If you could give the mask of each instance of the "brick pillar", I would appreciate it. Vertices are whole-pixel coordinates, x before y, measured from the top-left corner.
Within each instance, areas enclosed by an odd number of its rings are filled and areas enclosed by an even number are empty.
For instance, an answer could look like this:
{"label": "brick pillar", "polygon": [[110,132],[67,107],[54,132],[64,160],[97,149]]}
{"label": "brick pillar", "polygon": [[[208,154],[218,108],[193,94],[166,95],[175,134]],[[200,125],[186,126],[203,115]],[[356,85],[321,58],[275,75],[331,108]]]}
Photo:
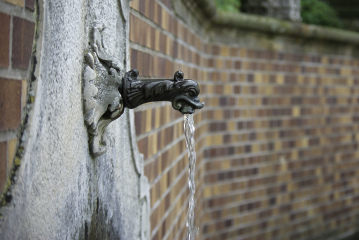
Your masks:
{"label": "brick pillar", "polygon": [[246,0],[242,2],[242,11],[244,12],[267,16],[271,17],[284,19],[294,21],[301,21],[300,12],[300,0]]}

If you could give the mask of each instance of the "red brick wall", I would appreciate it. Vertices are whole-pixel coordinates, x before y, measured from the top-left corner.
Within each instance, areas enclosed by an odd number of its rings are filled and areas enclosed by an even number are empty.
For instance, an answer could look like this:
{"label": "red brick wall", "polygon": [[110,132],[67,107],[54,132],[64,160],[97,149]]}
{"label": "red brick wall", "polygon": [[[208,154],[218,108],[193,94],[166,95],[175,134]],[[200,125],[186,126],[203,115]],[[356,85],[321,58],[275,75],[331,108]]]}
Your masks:
{"label": "red brick wall", "polygon": [[[202,222],[204,239],[236,239],[239,235],[246,239],[310,239],[317,237],[324,239],[357,229],[359,217],[359,180],[355,177],[359,172],[357,143],[359,139],[356,133],[359,129],[357,113],[358,109],[359,90],[354,86],[359,83],[358,60],[349,58],[309,54],[278,52],[248,49],[233,48],[229,51],[237,55],[228,56],[227,46],[221,46],[218,55],[213,56],[217,64],[224,66],[230,72],[226,78],[221,78],[221,83],[208,81],[206,90],[214,95],[211,100],[212,105],[207,106],[208,133],[206,135],[205,168],[203,203],[204,212]],[[217,75],[223,74],[222,70],[216,69]],[[235,67],[240,62],[241,67]]]}
{"label": "red brick wall", "polygon": [[[135,110],[136,131],[139,150],[144,154],[145,162],[144,169],[151,186],[151,227],[152,239],[183,239],[187,230],[185,226],[189,193],[187,182],[188,161],[183,132],[183,116],[172,108],[171,103],[153,103],[142,106]],[[172,78],[176,70],[182,70],[185,74],[185,78],[201,79],[198,74],[204,74],[190,66],[189,63],[200,64],[201,59],[199,54],[191,51],[185,46],[185,42],[181,42],[174,40],[178,37],[187,42],[198,51],[202,50],[202,43],[200,38],[189,32],[183,24],[174,17],[170,1],[157,2],[153,1],[133,1],[130,19],[130,50],[131,68],[137,68],[141,75],[151,77]],[[199,111],[195,115],[196,128],[197,170],[197,188],[196,225],[200,227],[203,175],[204,134],[208,131],[207,125],[203,120],[205,111]],[[174,60],[176,58],[187,61],[187,63]]]}
{"label": "red brick wall", "polygon": [[19,128],[26,101],[27,81],[29,77],[30,61],[32,50],[35,26],[34,22],[35,18],[33,14],[34,8],[34,0],[0,0],[0,194],[4,191],[7,177],[11,171],[12,163],[14,159],[16,151],[17,139]]}
{"label": "red brick wall", "polygon": [[[276,51],[243,46],[234,42],[230,45],[217,42],[208,42],[208,35],[196,33],[192,24],[188,24],[174,13],[170,1],[134,0],[131,4],[130,28],[131,68],[137,68],[142,76],[171,78],[176,70],[182,70],[187,78],[191,78],[199,82],[201,90],[200,98],[206,103],[205,108],[196,112],[197,187],[196,225],[200,228],[200,239],[267,239],[325,239],[358,230],[359,206],[359,168],[357,145],[359,137],[356,133],[359,129],[358,116],[359,89],[355,85],[359,83],[358,59],[337,55],[314,54],[306,51]],[[183,116],[172,109],[170,103],[151,103],[135,109],[136,130],[138,145],[145,158],[145,172],[151,184],[151,223],[152,239],[184,239],[186,231],[185,222],[188,200],[187,174],[188,162],[183,135]]]}

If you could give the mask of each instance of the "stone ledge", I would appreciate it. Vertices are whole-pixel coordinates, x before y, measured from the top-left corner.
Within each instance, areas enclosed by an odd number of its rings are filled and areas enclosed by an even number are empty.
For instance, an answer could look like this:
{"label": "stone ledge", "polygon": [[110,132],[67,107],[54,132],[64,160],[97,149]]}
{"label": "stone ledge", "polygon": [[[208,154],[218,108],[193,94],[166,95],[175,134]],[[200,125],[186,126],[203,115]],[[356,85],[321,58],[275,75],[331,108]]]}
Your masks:
{"label": "stone ledge", "polygon": [[209,20],[216,26],[237,28],[241,28],[249,30],[263,32],[271,34],[285,35],[308,39],[319,40],[325,40],[335,42],[348,43],[354,45],[359,45],[359,33],[339,29],[317,26],[283,20],[267,17],[263,17],[250,14],[240,13],[231,13],[219,11],[217,10],[213,0],[195,0],[198,6]]}

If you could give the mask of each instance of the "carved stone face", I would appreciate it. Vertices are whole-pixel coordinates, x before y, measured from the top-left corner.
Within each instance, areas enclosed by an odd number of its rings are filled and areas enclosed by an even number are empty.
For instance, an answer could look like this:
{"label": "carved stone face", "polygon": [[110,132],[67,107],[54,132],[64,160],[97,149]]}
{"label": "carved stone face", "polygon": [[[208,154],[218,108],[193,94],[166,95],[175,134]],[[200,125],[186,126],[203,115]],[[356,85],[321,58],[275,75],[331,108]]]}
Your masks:
{"label": "carved stone face", "polygon": [[183,114],[191,114],[195,112],[195,109],[200,109],[204,107],[204,103],[199,101],[198,94],[199,96],[200,90],[198,85],[195,81],[188,79],[184,80],[182,80],[176,83],[175,84],[175,88],[176,88],[180,91],[176,91],[176,92],[175,96],[171,99],[172,105],[174,109],[179,111]]}

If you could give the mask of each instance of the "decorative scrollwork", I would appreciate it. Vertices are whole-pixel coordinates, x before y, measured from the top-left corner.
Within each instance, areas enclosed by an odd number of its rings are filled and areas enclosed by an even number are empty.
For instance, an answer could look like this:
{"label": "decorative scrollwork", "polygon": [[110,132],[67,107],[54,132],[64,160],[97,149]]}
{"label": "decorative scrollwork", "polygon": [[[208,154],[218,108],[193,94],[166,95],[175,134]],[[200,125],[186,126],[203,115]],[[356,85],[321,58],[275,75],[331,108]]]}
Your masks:
{"label": "decorative scrollwork", "polygon": [[90,135],[90,147],[91,153],[95,156],[99,156],[106,152],[108,144],[108,140],[104,136],[105,131],[108,124],[122,115],[123,111],[122,97],[118,90],[122,82],[122,69],[119,62],[107,52],[104,46],[101,32],[105,29],[101,24],[97,24],[93,29],[93,40],[90,44],[90,49],[85,56],[85,62],[86,62],[83,75],[84,82],[83,91],[83,96],[85,117],[85,121]]}
{"label": "decorative scrollwork", "polygon": [[190,114],[195,112],[195,110],[203,108],[204,104],[200,102],[198,96],[200,92],[198,84],[194,81],[190,79],[184,79],[184,74],[180,71],[175,72],[173,79],[137,79],[139,72],[135,68],[123,75],[123,66],[112,55],[108,53],[105,46],[104,47],[102,32],[104,28],[102,24],[97,24],[93,29],[92,42],[91,40],[89,50],[85,56],[85,63],[83,75],[83,94],[85,122],[87,126],[90,137],[90,148],[92,155],[99,156],[106,152],[109,143],[105,136],[106,127],[111,122],[121,116],[125,107],[132,109],[142,104],[155,101],[170,101],[174,109],[179,111],[184,114]]}
{"label": "decorative scrollwork", "polygon": [[196,109],[200,109],[204,107],[204,103],[199,101],[198,94],[199,96],[200,90],[198,84],[194,81],[190,79],[183,79],[184,75],[182,71],[177,71],[174,75],[174,79],[137,79],[139,73],[137,69],[133,69],[126,73],[124,77],[122,86],[119,89],[122,94],[124,101],[124,106],[131,109],[145,103],[157,101],[170,101],[174,109],[179,111],[184,114],[190,113],[194,113]]}

